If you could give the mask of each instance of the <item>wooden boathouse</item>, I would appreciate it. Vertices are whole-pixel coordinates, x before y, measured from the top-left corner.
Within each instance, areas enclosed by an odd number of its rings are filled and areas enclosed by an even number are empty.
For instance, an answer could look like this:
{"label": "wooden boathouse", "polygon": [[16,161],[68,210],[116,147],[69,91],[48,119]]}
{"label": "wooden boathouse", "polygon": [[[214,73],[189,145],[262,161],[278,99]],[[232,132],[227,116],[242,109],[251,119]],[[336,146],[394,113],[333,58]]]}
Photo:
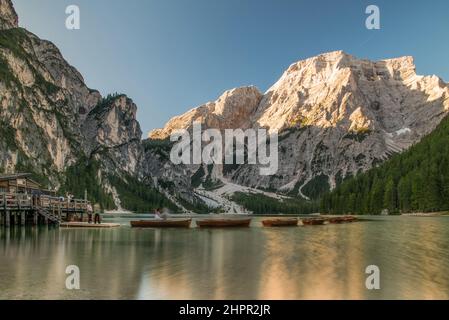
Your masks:
{"label": "wooden boathouse", "polygon": [[14,225],[20,226],[45,224],[46,225],[51,224],[58,225],[63,222],[72,221],[82,221],[86,215],[89,201],[85,200],[57,197],[55,192],[42,188],[42,186],[31,178],[31,174],[25,174],[0,175],[0,226],[8,227]]}

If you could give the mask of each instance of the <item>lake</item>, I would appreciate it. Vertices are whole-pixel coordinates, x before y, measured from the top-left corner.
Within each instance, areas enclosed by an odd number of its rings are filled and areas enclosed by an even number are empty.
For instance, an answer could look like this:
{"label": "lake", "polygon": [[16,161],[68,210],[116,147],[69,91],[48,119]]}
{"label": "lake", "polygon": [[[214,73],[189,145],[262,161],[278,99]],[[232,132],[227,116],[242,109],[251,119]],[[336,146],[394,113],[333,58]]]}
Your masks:
{"label": "lake", "polygon": [[[0,299],[264,299],[449,299],[449,217],[370,217],[365,221],[350,224],[283,228],[261,228],[260,218],[255,218],[250,229],[221,230],[179,229],[130,229],[128,220],[123,218],[107,219],[124,225],[120,228],[99,230],[68,230],[52,228],[24,228],[0,229]],[[373,264],[380,268],[381,290],[367,290],[365,268]],[[77,265],[80,271],[80,290],[68,290],[65,286],[67,265]]]}

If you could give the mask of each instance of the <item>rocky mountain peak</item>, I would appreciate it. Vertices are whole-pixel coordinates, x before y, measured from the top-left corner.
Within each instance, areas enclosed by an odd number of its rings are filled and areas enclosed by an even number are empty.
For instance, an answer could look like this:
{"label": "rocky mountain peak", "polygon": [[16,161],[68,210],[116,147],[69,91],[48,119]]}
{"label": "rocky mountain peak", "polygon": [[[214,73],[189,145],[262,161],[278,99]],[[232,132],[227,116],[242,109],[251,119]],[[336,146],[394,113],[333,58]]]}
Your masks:
{"label": "rocky mountain peak", "polygon": [[[293,126],[304,125],[312,125],[323,128],[329,127],[342,126],[348,130],[355,127],[351,118],[361,119],[362,113],[364,118],[363,122],[367,124],[367,128],[373,129],[373,125],[377,121],[377,127],[392,126],[389,119],[380,116],[381,110],[402,113],[405,106],[405,98],[412,97],[423,102],[439,99],[446,94],[447,85],[438,78],[433,76],[427,77],[417,75],[413,57],[409,56],[386,60],[374,61],[359,59],[342,51],[335,51],[300,61],[290,66],[281,77],[266,93],[255,115],[254,122],[263,127],[281,131]],[[417,105],[416,101],[412,101],[409,106]],[[382,117],[386,123],[382,124]],[[402,125],[397,122],[396,126]]]}
{"label": "rocky mountain peak", "polygon": [[181,129],[188,129],[192,127],[193,122],[201,122],[204,128],[229,129],[240,128],[245,129],[251,126],[251,117],[256,110],[263,96],[261,92],[254,86],[249,86],[233,89],[225,92],[214,102],[209,102],[203,105],[193,109],[183,115],[171,119],[163,129],[156,129],[149,133],[149,138],[154,139],[165,139],[169,137],[172,132]]}
{"label": "rocky mountain peak", "polygon": [[0,0],[0,30],[4,30],[8,29],[17,28],[18,26],[18,16],[15,10],[11,0]]}
{"label": "rocky mountain peak", "polygon": [[301,81],[301,84],[312,86],[324,81],[328,82],[334,80],[337,73],[346,72],[349,76],[349,73],[356,77],[356,80],[365,80],[388,79],[404,80],[408,77],[417,75],[413,57],[407,56],[396,58],[377,61],[372,61],[365,59],[360,59],[343,51],[332,51],[334,52],[324,53],[314,57],[299,61],[291,65],[285,72],[281,78],[268,92],[273,91],[285,82],[294,80]]}
{"label": "rocky mountain peak", "polygon": [[[446,101],[448,86],[437,76],[417,76],[413,57],[409,56],[377,61],[357,58],[342,51],[334,51],[299,61],[291,65],[277,82],[262,96],[255,87],[238,88],[226,92],[215,102],[211,102],[190,111],[183,115],[173,118],[164,128],[150,132],[150,138],[165,138],[174,130],[188,128],[194,120],[201,121],[210,127],[221,128],[234,128],[263,127],[282,132],[285,129],[312,126],[319,128],[339,127],[348,132],[383,130],[390,133],[402,129],[403,121],[394,120],[407,118],[411,115],[404,114],[406,108],[411,111],[425,103],[433,101]],[[391,117],[383,116],[389,112]],[[443,110],[447,108],[445,103]]]}
{"label": "rocky mountain peak", "polygon": [[227,91],[218,99],[215,105],[214,113],[225,118],[233,117],[235,113],[242,114],[251,114],[254,110],[256,106],[254,102],[255,102],[261,99],[262,95],[258,89],[254,86],[245,87],[237,88]]}
{"label": "rocky mountain peak", "polygon": [[294,63],[286,70],[285,75],[287,75],[303,70],[304,68],[313,69],[318,72],[327,67],[335,68],[340,66],[340,64],[347,65],[349,64],[351,60],[356,58],[348,54],[343,51],[334,51],[332,52],[324,53],[316,56],[299,61]]}

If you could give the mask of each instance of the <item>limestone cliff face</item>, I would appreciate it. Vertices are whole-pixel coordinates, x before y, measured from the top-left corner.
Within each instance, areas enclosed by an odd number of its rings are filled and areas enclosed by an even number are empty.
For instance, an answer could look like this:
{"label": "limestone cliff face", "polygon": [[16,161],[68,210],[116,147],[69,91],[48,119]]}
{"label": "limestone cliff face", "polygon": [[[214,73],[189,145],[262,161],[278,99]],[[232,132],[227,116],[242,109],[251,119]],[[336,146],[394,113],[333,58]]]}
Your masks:
{"label": "limestone cliff face", "polygon": [[[426,110],[431,115],[443,110],[447,107],[440,98],[445,98],[447,93],[447,85],[436,77],[423,77],[416,74],[413,58],[409,57],[373,62],[366,60],[360,60],[341,51],[337,51],[322,55],[293,64],[273,87],[269,89],[260,105],[254,118],[254,122],[261,126],[280,131],[302,123],[304,127],[309,124],[322,128],[341,127],[347,131],[368,130],[384,130],[388,132],[395,132],[410,124],[417,118],[415,112]],[[428,104],[425,109],[422,104]],[[402,119],[402,115],[409,119]]]}
{"label": "limestone cliff face", "polygon": [[2,30],[14,28],[18,27],[18,17],[15,11],[12,3],[11,0],[0,0],[0,30]]}
{"label": "limestone cliff face", "polygon": [[[18,28],[0,30],[0,92],[1,104],[0,113],[3,130],[7,132],[8,139],[3,139],[3,149],[0,166],[5,171],[13,171],[21,167],[30,167],[34,168],[43,175],[53,176],[75,161],[83,144],[83,139],[80,129],[83,114],[97,104],[101,97],[98,92],[92,91],[85,86],[81,79],[76,86],[71,84],[64,86],[60,79],[69,79],[76,78],[79,74],[64,60],[59,52],[51,43],[41,40],[24,29]],[[64,67],[56,70],[51,61],[56,61]],[[52,65],[53,69],[46,66]]]}
{"label": "limestone cliff face", "polygon": [[252,124],[248,121],[257,108],[263,96],[257,88],[253,87],[244,87],[226,91],[217,101],[207,103],[191,110],[185,114],[174,118],[162,129],[154,130],[149,134],[149,138],[154,139],[166,139],[174,130],[181,129],[191,129],[193,122],[201,122],[203,128],[228,129],[233,129],[237,128],[246,129]]}
{"label": "limestone cliff face", "polygon": [[[150,170],[157,167],[158,159],[153,159],[151,153],[145,153],[140,126],[137,120],[137,107],[132,100],[125,95],[110,95],[103,98],[98,91],[90,89],[85,83],[81,74],[65,60],[57,47],[49,41],[43,40],[24,29],[18,27],[18,19],[11,2],[7,0],[0,0],[0,173],[30,172],[48,188],[75,190],[79,194],[89,187],[92,198],[106,208],[122,208],[124,202],[128,208],[137,206],[143,210],[162,203],[171,208],[173,203],[153,188],[160,187]],[[150,167],[142,163],[154,163]]]}
{"label": "limestone cliff face", "polygon": [[[149,137],[153,139],[165,138],[174,130],[188,127],[199,112],[202,119],[213,119],[208,127],[224,128],[266,128],[280,133],[279,170],[275,176],[260,176],[257,166],[240,166],[224,172],[224,177],[243,185],[267,189],[281,190],[306,197],[315,195],[325,189],[332,188],[343,178],[360,170],[366,170],[383,161],[395,153],[403,151],[432,131],[447,113],[449,108],[449,86],[436,76],[420,76],[416,74],[413,59],[408,57],[373,62],[356,58],[341,51],[337,51],[320,55],[291,65],[278,82],[262,96],[245,91],[236,98],[241,100],[233,105],[246,105],[246,108],[229,107],[226,118],[215,117],[215,108],[206,106],[214,106],[219,102],[207,104],[169,122],[164,129],[153,131]],[[234,122],[227,119],[239,119]],[[249,112],[242,113],[242,109]]]}
{"label": "limestone cliff face", "polygon": [[133,101],[124,95],[120,95],[107,98],[90,111],[82,125],[82,130],[86,138],[86,149],[89,154],[95,153],[102,156],[97,159],[108,163],[107,168],[112,168],[111,172],[117,168],[132,175],[137,175],[143,150],[141,142],[142,133],[138,121],[136,120],[137,108]]}
{"label": "limestone cliff face", "polygon": [[56,187],[61,186],[65,170],[82,159],[97,159],[101,165],[100,175],[106,176],[111,173],[124,173],[137,176],[142,151],[140,127],[136,119],[137,106],[124,95],[102,98],[99,92],[87,87],[81,74],[65,60],[56,46],[50,42],[41,39],[24,29],[17,27],[17,17],[10,0],[0,0],[0,162],[0,172],[31,171],[43,177],[47,177],[51,186]]}

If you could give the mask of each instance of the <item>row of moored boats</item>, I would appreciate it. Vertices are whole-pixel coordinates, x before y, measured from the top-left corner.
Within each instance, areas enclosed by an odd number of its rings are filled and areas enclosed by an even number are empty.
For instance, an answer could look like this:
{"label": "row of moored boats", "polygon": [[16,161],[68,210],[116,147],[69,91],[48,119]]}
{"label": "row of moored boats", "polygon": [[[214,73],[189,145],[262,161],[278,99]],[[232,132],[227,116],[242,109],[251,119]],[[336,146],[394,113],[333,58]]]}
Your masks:
{"label": "row of moored boats", "polygon": [[[265,227],[291,227],[300,225],[307,226],[314,225],[337,224],[357,222],[358,218],[351,216],[345,216],[341,217],[332,217],[328,218],[320,217],[298,219],[296,218],[289,218],[283,219],[279,218],[262,220],[262,225]],[[168,219],[166,220],[149,220],[131,221],[131,226],[135,228],[190,228],[193,219]],[[244,227],[248,227],[251,225],[252,219],[200,219],[195,222],[198,228],[221,228]]]}

